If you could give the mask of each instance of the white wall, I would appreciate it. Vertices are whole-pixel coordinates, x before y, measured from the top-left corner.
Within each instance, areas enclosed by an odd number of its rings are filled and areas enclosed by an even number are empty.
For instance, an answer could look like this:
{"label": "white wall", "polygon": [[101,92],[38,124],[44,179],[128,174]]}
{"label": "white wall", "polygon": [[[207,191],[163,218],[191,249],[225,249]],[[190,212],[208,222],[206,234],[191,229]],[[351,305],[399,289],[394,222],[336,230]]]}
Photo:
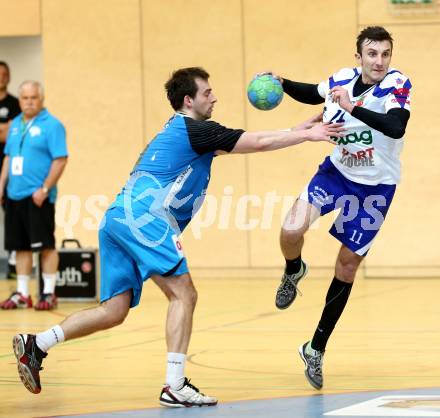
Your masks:
{"label": "white wall", "polygon": [[5,61],[9,64],[11,71],[11,82],[9,86],[9,92],[16,96],[18,87],[22,81],[30,79],[43,82],[42,55],[41,36],[27,36],[25,37],[0,37],[0,61]]}

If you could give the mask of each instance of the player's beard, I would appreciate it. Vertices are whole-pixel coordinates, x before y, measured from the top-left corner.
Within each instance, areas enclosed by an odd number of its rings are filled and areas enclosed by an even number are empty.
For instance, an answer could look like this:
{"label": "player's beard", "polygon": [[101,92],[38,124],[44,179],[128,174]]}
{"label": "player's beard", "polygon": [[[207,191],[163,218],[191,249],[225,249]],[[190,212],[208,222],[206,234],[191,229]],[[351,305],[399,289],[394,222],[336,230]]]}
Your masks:
{"label": "player's beard", "polygon": [[206,111],[202,113],[199,113],[199,120],[206,120],[210,119],[212,114],[213,108],[211,107]]}

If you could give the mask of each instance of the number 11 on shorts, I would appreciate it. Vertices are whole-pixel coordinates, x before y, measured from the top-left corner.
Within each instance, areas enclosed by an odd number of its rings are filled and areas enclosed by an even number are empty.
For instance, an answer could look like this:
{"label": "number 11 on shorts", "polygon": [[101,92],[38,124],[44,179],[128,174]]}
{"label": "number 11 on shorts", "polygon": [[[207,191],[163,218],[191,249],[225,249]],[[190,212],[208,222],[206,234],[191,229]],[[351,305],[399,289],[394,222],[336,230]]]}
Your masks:
{"label": "number 11 on shorts", "polygon": [[[355,244],[360,244],[361,239],[363,235],[363,233],[358,233],[358,231],[354,229],[353,234],[350,239],[350,241],[357,243]],[[357,235],[357,240],[356,238]]]}

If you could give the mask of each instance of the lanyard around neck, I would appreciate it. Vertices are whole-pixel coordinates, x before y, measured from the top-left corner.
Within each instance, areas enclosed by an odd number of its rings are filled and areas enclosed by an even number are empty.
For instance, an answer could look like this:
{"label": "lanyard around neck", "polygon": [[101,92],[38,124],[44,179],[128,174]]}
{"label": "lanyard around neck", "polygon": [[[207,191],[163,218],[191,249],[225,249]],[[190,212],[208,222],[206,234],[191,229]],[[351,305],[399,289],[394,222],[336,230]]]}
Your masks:
{"label": "lanyard around neck", "polygon": [[31,127],[35,119],[35,117],[34,117],[26,123],[22,117],[20,125],[21,129],[21,137],[19,149],[19,155],[21,155],[25,137],[26,137],[27,133]]}

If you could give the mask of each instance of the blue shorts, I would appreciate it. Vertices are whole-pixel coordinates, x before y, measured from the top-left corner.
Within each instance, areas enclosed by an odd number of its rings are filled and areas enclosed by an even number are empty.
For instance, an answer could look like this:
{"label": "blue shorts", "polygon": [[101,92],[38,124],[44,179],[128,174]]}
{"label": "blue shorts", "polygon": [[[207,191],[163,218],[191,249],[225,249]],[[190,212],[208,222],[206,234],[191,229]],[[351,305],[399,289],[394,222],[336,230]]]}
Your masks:
{"label": "blue shorts", "polygon": [[130,307],[134,307],[139,303],[142,290],[143,282],[153,275],[170,276],[177,276],[188,272],[187,263],[180,243],[174,231],[166,221],[151,216],[143,221],[144,226],[139,226],[132,222],[127,222],[123,207],[112,207],[106,213],[101,224],[99,235],[99,246],[101,270],[100,293],[100,301],[103,302],[119,294],[131,289],[133,294]]}
{"label": "blue shorts", "polygon": [[385,218],[395,192],[396,185],[389,185],[381,184],[373,186],[356,183],[344,177],[334,165],[328,156],[319,167],[317,172],[301,195],[299,199],[307,201],[320,210],[321,216],[337,209],[341,210],[329,232],[338,240],[352,251],[362,256],[366,255]]}

